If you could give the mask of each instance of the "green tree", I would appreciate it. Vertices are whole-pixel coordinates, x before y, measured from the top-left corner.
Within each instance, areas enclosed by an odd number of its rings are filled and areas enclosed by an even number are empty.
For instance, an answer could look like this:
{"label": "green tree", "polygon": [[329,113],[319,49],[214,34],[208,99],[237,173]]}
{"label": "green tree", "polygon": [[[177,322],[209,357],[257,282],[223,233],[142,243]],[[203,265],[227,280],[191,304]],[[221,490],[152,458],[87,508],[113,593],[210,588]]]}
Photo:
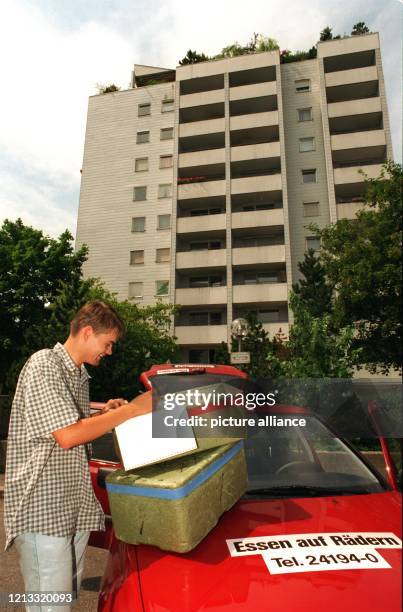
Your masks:
{"label": "green tree", "polygon": [[210,58],[203,53],[198,53],[189,49],[183,59],[179,61],[179,65],[188,65],[206,61],[210,60],[208,59]]}
{"label": "green tree", "polygon": [[233,57],[250,54],[276,50],[279,46],[276,40],[262,35],[255,32],[248,44],[243,46],[239,43],[237,41],[223,48],[219,54],[214,57],[216,58]]}
{"label": "green tree", "polygon": [[[279,373],[279,368],[278,364],[281,359],[279,348],[282,343],[282,339],[281,334],[271,339],[254,312],[250,311],[245,317],[248,323],[249,327],[247,335],[241,341],[241,351],[250,352],[250,364],[246,364],[238,367],[246,372],[253,378],[276,377]],[[232,351],[238,351],[238,338],[232,336],[231,341]],[[269,361],[268,356],[275,356],[278,360]]]}
{"label": "green tree", "polygon": [[98,285],[92,291],[91,299],[101,299],[110,304],[116,309],[125,324],[126,332],[122,339],[117,342],[112,355],[107,357],[96,367],[88,366],[91,376],[90,387],[91,399],[95,401],[105,401],[112,397],[123,397],[131,400],[140,391],[139,375],[155,364],[174,362],[178,356],[178,349],[174,338],[170,334],[170,326],[172,318],[176,310],[174,306],[159,302],[154,306],[140,307],[129,300],[119,301],[114,296]]}
{"label": "green tree", "polygon": [[289,378],[351,378],[353,371],[353,367],[359,358],[359,349],[352,350],[355,329],[352,325],[340,328],[335,333],[333,329],[331,315],[327,314],[313,316],[299,296],[291,291],[289,303],[294,315],[294,322],[290,329],[289,339],[285,344],[288,353],[287,358],[278,363],[278,357],[269,354],[268,358],[272,363],[272,367],[276,366],[280,375]]}
{"label": "green tree", "polygon": [[320,260],[315,254],[314,249],[309,249],[305,255],[303,261],[298,263],[298,267],[300,271],[305,277],[293,285],[293,290],[296,295],[299,296],[302,302],[313,317],[316,317],[331,311],[332,301],[332,287],[327,282],[325,270]]}
{"label": "green tree", "polygon": [[39,230],[23,224],[22,219],[15,221],[5,220],[0,230],[0,393],[6,393],[13,388],[16,375],[23,361],[33,352],[41,347],[41,337],[36,332],[49,318],[51,314],[47,306],[55,300],[63,283],[70,285],[72,279],[81,274],[81,267],[87,256],[87,250],[84,246],[74,253],[73,238],[68,231],[63,232],[58,239],[52,239]]}
{"label": "green tree", "polygon": [[114,92],[120,91],[120,87],[114,84],[107,85],[97,84],[98,93],[100,94],[104,94]]}
{"label": "green tree", "polygon": [[325,41],[333,39],[332,28],[331,28],[328,26],[327,25],[320,33],[320,41]]}
{"label": "green tree", "polygon": [[351,35],[360,35],[364,34],[369,33],[369,29],[366,25],[365,22],[357,22],[353,27],[351,33]]}
{"label": "green tree", "polygon": [[335,325],[342,327],[354,323],[356,329],[353,347],[361,349],[361,364],[365,364],[370,370],[386,373],[392,368],[401,368],[402,323],[401,318],[402,295],[401,290],[402,279],[401,256],[402,224],[402,166],[390,161],[385,163],[379,177],[372,179],[366,178],[365,205],[354,220],[342,219],[323,229],[312,226],[313,231],[321,238],[321,258],[329,283],[335,288],[334,309]]}

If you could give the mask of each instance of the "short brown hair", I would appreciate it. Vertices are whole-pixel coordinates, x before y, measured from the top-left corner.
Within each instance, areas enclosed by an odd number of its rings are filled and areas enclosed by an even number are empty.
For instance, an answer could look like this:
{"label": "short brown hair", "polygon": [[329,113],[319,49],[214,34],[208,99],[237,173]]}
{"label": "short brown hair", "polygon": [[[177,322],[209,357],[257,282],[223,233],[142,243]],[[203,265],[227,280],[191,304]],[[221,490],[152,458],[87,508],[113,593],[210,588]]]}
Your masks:
{"label": "short brown hair", "polygon": [[124,331],[124,323],[116,311],[113,307],[99,300],[95,300],[85,304],[76,314],[70,324],[70,333],[74,336],[84,327],[88,325],[92,327],[95,333],[102,333],[113,330],[117,330],[119,337],[123,335]]}

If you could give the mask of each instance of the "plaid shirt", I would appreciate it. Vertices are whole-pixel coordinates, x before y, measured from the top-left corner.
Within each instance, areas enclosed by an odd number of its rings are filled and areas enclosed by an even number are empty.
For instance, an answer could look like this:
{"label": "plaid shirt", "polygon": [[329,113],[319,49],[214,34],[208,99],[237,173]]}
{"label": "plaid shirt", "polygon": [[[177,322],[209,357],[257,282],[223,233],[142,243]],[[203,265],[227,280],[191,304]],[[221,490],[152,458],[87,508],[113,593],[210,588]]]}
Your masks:
{"label": "plaid shirt", "polygon": [[25,532],[32,532],[55,536],[67,536],[79,531],[99,530],[104,528],[104,514],[93,492],[87,458],[91,452],[90,445],[81,445],[68,449],[61,448],[54,439],[52,432],[70,425],[90,415],[88,374],[84,366],[77,367],[64,347],[58,342],[54,348],[41,350],[32,355],[23,368],[20,374],[12,407],[8,436],[4,503],[5,507],[6,551],[16,536]]}

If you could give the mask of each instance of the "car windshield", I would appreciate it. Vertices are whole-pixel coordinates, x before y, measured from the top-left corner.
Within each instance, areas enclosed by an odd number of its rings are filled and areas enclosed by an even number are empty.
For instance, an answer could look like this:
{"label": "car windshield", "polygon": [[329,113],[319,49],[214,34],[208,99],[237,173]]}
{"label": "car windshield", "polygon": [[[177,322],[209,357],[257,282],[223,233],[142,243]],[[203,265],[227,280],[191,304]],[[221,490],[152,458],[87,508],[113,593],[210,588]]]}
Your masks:
{"label": "car windshield", "polygon": [[[262,497],[277,495],[301,496],[306,495],[357,494],[381,492],[385,490],[384,485],[365,464],[343,441],[336,437],[314,416],[305,416],[306,426],[273,427],[262,429],[251,427],[245,445],[248,474],[248,489],[247,496]],[[278,418],[291,415],[280,414]]]}

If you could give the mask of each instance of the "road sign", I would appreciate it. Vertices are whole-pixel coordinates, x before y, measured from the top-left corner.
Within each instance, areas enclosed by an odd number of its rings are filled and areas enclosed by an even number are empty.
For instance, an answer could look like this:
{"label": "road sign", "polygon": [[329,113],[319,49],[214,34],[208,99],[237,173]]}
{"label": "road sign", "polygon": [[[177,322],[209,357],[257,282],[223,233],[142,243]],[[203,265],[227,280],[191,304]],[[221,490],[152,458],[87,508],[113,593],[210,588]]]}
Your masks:
{"label": "road sign", "polygon": [[250,362],[250,352],[231,352],[230,356],[230,360],[231,364],[249,364]]}

